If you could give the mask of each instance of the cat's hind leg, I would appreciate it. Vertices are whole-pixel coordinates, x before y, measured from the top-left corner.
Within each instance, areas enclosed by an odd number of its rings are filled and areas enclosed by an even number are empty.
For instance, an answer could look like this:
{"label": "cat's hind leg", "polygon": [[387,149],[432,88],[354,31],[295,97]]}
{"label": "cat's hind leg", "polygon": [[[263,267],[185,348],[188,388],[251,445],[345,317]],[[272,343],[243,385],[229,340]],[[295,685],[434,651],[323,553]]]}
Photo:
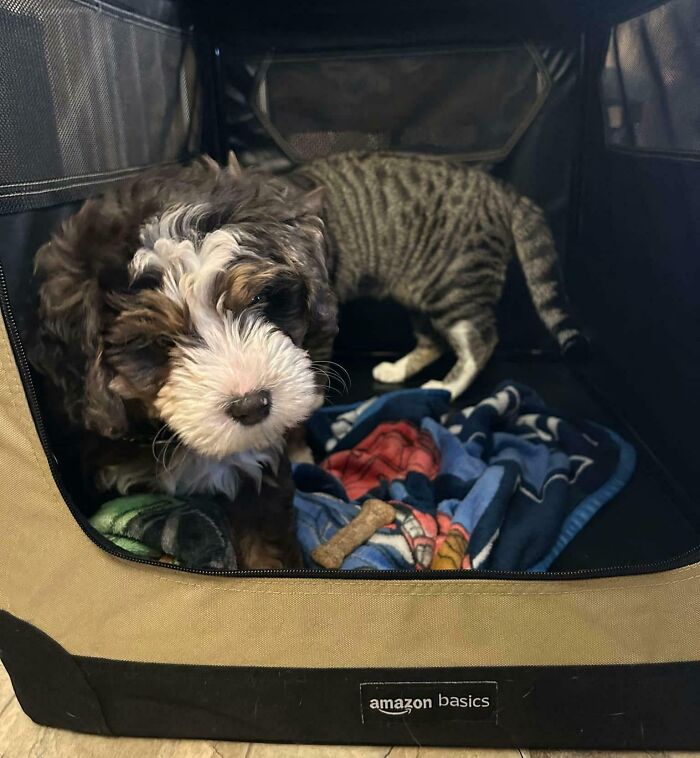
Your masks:
{"label": "cat's hind leg", "polygon": [[485,329],[477,329],[473,322],[469,320],[459,320],[447,327],[443,327],[441,331],[456,355],[456,362],[443,381],[437,380],[432,380],[422,385],[426,389],[443,389],[449,391],[453,400],[467,389],[490,358],[497,343],[497,332],[495,326],[490,326]]}
{"label": "cat's hind leg", "polygon": [[394,362],[382,362],[375,366],[372,373],[375,380],[384,383],[400,383],[412,377],[434,362],[444,354],[445,350],[436,334],[433,334],[429,322],[422,316],[418,314],[410,314],[416,340],[416,347],[404,356]]}
{"label": "cat's hind leg", "polygon": [[399,383],[413,376],[437,360],[444,352],[441,346],[434,342],[428,337],[424,335],[419,335],[416,347],[403,357],[394,362],[382,362],[374,367],[372,373],[375,380],[385,383]]}

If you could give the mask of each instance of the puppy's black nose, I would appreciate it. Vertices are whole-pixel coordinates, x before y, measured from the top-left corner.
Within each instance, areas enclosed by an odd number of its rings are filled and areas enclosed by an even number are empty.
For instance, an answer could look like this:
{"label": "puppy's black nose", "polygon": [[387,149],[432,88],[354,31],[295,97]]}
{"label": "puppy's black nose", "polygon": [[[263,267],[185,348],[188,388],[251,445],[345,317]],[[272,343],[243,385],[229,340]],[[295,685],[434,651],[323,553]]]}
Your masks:
{"label": "puppy's black nose", "polygon": [[227,412],[230,417],[236,421],[244,425],[253,425],[262,421],[269,415],[271,407],[271,396],[269,391],[265,390],[259,390],[240,396],[233,397],[229,402],[227,406]]}

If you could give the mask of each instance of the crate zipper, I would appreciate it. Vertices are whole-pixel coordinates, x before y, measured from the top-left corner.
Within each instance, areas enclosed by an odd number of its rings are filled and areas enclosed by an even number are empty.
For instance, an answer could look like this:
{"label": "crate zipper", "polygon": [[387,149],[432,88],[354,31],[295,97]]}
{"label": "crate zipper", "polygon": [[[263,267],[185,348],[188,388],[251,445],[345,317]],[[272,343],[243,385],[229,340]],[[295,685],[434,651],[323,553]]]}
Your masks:
{"label": "crate zipper", "polygon": [[245,578],[352,579],[422,580],[487,579],[539,581],[610,577],[651,573],[685,566],[700,559],[700,547],[685,552],[672,558],[650,563],[631,566],[617,566],[604,569],[583,569],[574,571],[537,573],[520,571],[484,570],[477,569],[440,571],[430,570],[355,570],[297,569],[221,570],[185,567],[134,556],[116,547],[107,539],[97,533],[74,503],[70,494],[64,487],[56,458],[51,450],[49,438],[42,418],[28,360],[11,307],[4,269],[0,264],[0,307],[37,432],[56,486],[74,518],[91,541],[100,548],[115,557],[168,570],[196,574]]}

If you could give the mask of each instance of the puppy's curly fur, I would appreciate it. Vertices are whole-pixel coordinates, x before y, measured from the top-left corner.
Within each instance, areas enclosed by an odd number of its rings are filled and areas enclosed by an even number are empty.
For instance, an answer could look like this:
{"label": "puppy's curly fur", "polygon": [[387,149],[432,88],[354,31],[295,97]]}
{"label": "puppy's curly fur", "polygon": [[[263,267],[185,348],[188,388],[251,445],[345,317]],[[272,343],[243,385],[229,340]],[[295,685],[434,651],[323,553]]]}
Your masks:
{"label": "puppy's curly fur", "polygon": [[[189,165],[146,174],[101,198],[89,200],[36,255],[35,268],[39,283],[38,330],[29,354],[35,367],[47,378],[55,409],[92,439],[85,465],[101,490],[153,489],[180,494],[209,492],[226,495],[231,501],[251,482],[266,495],[247,523],[236,523],[243,567],[277,566],[292,563],[291,506],[288,465],[281,463],[284,434],[305,420],[318,402],[318,386],[308,351],[331,343],[336,332],[337,306],[328,284],[318,197],[254,172],[240,173],[234,164],[224,170],[207,157]],[[230,409],[251,397],[263,405],[258,416],[242,418]]]}

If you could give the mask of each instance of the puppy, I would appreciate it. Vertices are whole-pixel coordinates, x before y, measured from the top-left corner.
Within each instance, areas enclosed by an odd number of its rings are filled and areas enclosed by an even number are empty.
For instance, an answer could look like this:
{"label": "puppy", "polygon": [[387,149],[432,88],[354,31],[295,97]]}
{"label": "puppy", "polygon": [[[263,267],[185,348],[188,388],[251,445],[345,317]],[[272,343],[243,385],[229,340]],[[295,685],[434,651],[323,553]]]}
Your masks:
{"label": "puppy", "polygon": [[[320,384],[309,353],[317,345],[328,345],[337,331],[337,304],[328,284],[318,192],[305,193],[261,174],[241,174],[233,158],[225,170],[207,157],[190,165],[149,173],[100,198],[89,200],[36,255],[35,269],[39,282],[38,327],[30,359],[45,378],[52,407],[84,432],[85,468],[101,491],[161,491],[174,494],[211,493],[223,495],[230,501],[233,535],[242,568],[275,568],[298,564],[293,532],[289,467],[284,455],[285,434],[301,424],[319,404]],[[236,509],[235,499],[245,492],[246,507]],[[253,508],[250,491],[259,493]]]}

